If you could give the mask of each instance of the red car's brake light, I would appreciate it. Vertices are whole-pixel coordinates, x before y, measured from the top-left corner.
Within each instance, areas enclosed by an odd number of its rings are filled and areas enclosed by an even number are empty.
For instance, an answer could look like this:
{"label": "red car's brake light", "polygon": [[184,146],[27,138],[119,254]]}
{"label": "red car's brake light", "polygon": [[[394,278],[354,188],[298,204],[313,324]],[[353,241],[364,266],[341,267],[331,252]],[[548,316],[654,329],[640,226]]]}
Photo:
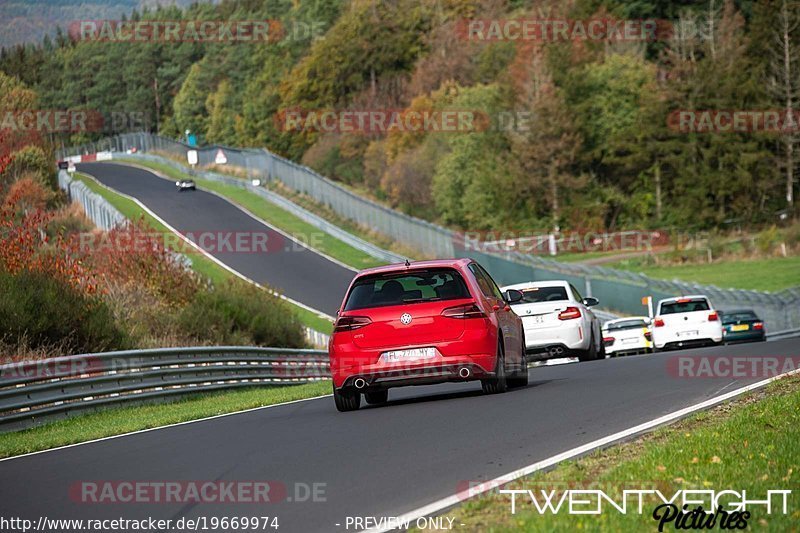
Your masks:
{"label": "red car's brake light", "polygon": [[371,323],[371,318],[360,316],[340,316],[336,321],[334,328],[334,332],[339,332],[355,330],[365,326]]}
{"label": "red car's brake light", "polygon": [[764,325],[763,322],[755,322],[753,325],[753,329],[756,330],[763,330]]}
{"label": "red car's brake light", "polygon": [[708,320],[711,321],[718,321],[719,319],[719,317],[717,312],[711,312],[708,316]]}
{"label": "red car's brake light", "polygon": [[579,308],[575,307],[568,307],[558,315],[558,320],[565,320],[576,319],[581,317],[581,312]]}
{"label": "red car's brake light", "polygon": [[665,324],[662,318],[655,318],[654,322],[653,323],[655,327],[663,327]]}
{"label": "red car's brake light", "polygon": [[441,315],[445,317],[460,319],[477,318],[485,318],[485,315],[475,303],[456,306],[447,308],[442,311]]}

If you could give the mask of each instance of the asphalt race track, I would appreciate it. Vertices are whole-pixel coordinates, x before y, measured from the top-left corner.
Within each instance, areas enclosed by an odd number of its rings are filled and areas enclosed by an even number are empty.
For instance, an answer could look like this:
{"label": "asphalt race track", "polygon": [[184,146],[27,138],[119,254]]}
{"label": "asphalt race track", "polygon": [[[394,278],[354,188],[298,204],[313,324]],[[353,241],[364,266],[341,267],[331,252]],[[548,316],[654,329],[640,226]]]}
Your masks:
{"label": "asphalt race track", "polygon": [[[689,353],[712,358],[734,356],[800,356],[800,342],[788,340],[645,355],[530,369],[531,385],[501,395],[483,396],[477,383],[419,387],[392,390],[388,406],[363,408],[353,413],[338,413],[330,397],[300,402],[108,440],[0,462],[0,515],[30,518],[158,518],[246,516],[278,516],[281,532],[345,531],[346,516],[395,516],[455,493],[468,480],[488,480],[575,447],[760,380],[677,376],[675,358]],[[235,481],[271,480],[284,487],[293,501],[257,505],[249,504],[81,503],[70,498],[69,489],[81,481]],[[307,501],[304,488],[295,497],[296,488],[318,484],[318,501]]]}
{"label": "asphalt race track", "polygon": [[[112,189],[136,198],[174,228],[196,242],[202,232],[232,237],[230,247],[218,240],[215,246],[212,242],[210,253],[224,263],[250,279],[269,286],[288,297],[330,315],[334,315],[355,272],[288,239],[218,196],[202,190],[179,192],[174,184],[146,170],[139,168],[110,163],[77,164],[77,170],[89,174]],[[267,233],[266,247],[245,243],[240,252],[233,249],[235,235],[246,237]]]}

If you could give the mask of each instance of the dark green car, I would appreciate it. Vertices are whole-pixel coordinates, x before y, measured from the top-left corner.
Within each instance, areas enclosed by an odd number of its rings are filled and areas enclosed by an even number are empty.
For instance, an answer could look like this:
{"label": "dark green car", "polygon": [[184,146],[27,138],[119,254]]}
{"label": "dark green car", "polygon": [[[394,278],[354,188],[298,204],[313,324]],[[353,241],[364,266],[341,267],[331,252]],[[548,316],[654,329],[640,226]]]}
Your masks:
{"label": "dark green car", "polygon": [[765,330],[763,321],[757,316],[753,310],[747,309],[741,309],[739,310],[731,310],[720,312],[723,329],[723,338],[725,343],[756,341],[765,341]]}

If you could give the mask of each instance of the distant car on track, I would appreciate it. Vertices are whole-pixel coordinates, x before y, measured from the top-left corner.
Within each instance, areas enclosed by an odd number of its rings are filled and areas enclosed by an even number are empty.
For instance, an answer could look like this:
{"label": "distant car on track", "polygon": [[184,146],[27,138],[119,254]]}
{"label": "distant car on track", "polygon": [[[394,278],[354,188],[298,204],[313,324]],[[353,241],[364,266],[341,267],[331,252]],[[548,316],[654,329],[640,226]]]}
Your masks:
{"label": "distant car on track", "polygon": [[196,186],[194,181],[190,179],[182,179],[175,182],[179,192],[186,190],[196,190]]}
{"label": "distant car on track", "polygon": [[504,291],[515,290],[522,292],[523,298],[519,301],[512,304],[512,308],[522,319],[524,327],[528,360],[541,360],[572,356],[576,356],[582,361],[601,359],[605,357],[600,321],[589,308],[598,304],[598,300],[591,297],[583,298],[574,286],[565,281],[541,281],[516,284],[503,287]]}
{"label": "distant car on track", "polygon": [[657,305],[656,314],[652,322],[652,334],[655,351],[666,349],[699,346],[722,344],[723,338],[722,329],[719,314],[712,306],[708,298],[704,295],[690,295],[660,300]]}
{"label": "distant car on track", "polygon": [[766,341],[766,335],[764,323],[756,314],[753,310],[747,309],[739,309],[737,310],[720,311],[723,330],[723,335],[725,343],[745,342],[754,341]]}
{"label": "distant car on track", "polygon": [[502,393],[510,386],[525,386],[529,380],[524,351],[525,340],[521,321],[509,306],[522,298],[520,291],[512,290],[502,293],[490,276],[479,264],[470,259],[454,259],[395,264],[361,271],[353,279],[340,308],[328,346],[336,407],[340,412],[359,409],[362,393],[369,405],[387,402],[389,388],[408,385],[419,385],[452,381],[480,380],[485,393]]}
{"label": "distant car on track", "polygon": [[602,329],[606,355],[625,355],[641,353],[648,353],[652,351],[652,335],[650,329],[650,319],[646,317],[628,317],[611,320],[604,323]]}

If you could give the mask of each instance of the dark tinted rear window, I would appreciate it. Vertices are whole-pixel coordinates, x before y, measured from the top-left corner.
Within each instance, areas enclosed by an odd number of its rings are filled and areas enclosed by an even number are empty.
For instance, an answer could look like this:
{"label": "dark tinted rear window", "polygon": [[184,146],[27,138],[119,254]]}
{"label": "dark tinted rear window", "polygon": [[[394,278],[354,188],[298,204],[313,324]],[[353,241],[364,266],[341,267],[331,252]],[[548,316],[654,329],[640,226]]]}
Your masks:
{"label": "dark tinted rear window", "polygon": [[384,275],[365,276],[356,281],[347,299],[344,310],[349,310],[443,300],[469,298],[470,294],[460,274],[452,269],[430,269],[395,273]]}
{"label": "dark tinted rear window", "polygon": [[518,304],[558,301],[568,300],[566,288],[562,286],[553,286],[551,287],[537,287],[525,289],[522,290],[523,298]]}
{"label": "dark tinted rear window", "polygon": [[621,330],[646,327],[647,325],[644,320],[638,319],[628,320],[619,322],[612,324],[608,324],[606,327],[607,331]]}
{"label": "dark tinted rear window", "polygon": [[758,318],[753,311],[746,311],[748,312],[726,313],[722,314],[722,324],[728,324],[735,323],[738,321],[746,321],[757,320]]}
{"label": "dark tinted rear window", "polygon": [[660,314],[662,315],[691,312],[696,311],[705,311],[709,310],[709,305],[707,299],[689,299],[685,301],[682,300],[663,304],[661,306]]}

